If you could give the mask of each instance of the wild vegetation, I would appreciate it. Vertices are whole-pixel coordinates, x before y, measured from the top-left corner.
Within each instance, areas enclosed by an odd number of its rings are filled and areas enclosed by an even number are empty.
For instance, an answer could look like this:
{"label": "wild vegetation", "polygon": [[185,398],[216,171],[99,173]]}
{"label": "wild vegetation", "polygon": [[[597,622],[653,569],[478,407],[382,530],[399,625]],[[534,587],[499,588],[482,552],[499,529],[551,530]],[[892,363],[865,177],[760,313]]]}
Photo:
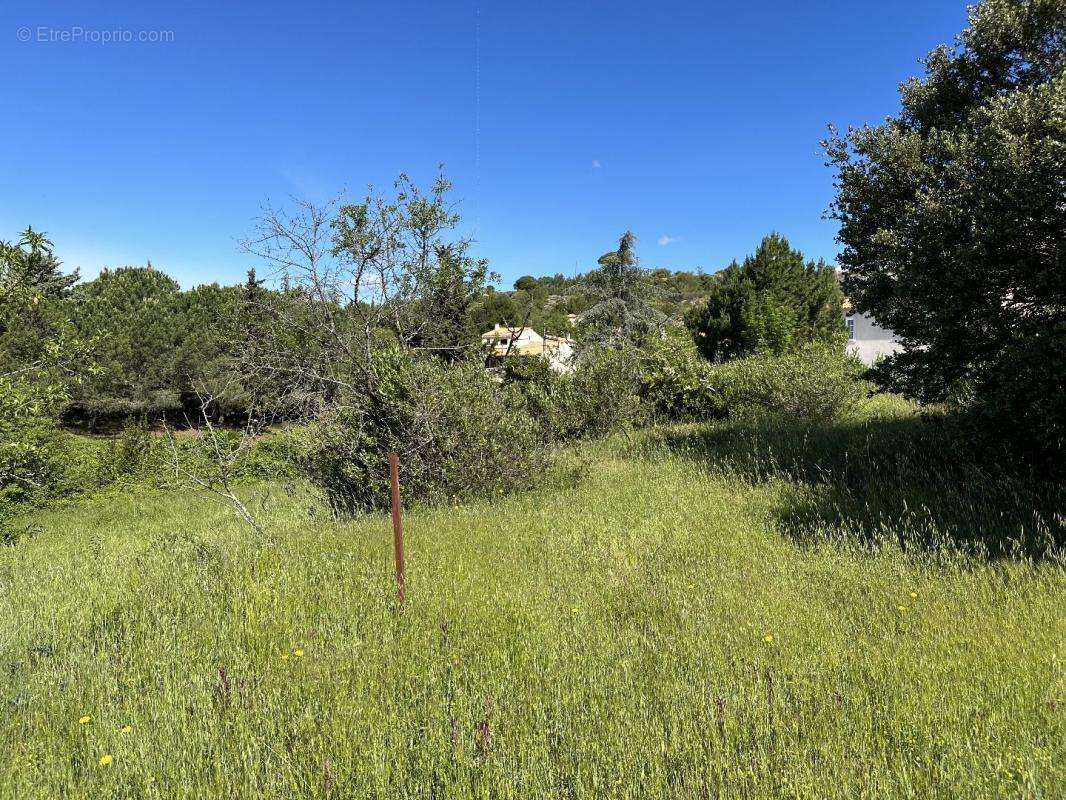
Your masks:
{"label": "wild vegetation", "polygon": [[[1057,797],[1066,785],[1062,685],[1066,486],[1061,481],[1064,352],[1061,255],[1063,158],[1062,4],[1040,0],[984,0],[956,48],[931,54],[926,77],[905,85],[900,117],[826,142],[837,171],[844,277],[770,233],[743,261],[711,275],[645,269],[630,231],[583,276],[521,277],[505,292],[487,261],[473,256],[443,174],[426,189],[405,177],[362,198],[267,207],[242,246],[258,265],[242,285],[183,288],[151,264],[106,270],[89,282],[65,272],[46,235],[31,228],[0,248],[0,693],[0,797]],[[561,373],[539,356],[491,358],[479,334],[497,324],[573,336],[577,352]],[[869,371],[846,349],[843,294],[901,332],[904,351]],[[387,454],[399,453],[407,525],[408,601],[398,604],[389,569]]]}
{"label": "wild vegetation", "polygon": [[838,193],[832,212],[839,221],[845,291],[859,309],[871,312],[900,336],[906,348],[883,365],[881,383],[926,401],[953,401],[973,418],[972,435],[1014,445],[1015,457],[1036,459],[1041,469],[1060,472],[1066,462],[1066,319],[1066,207],[1063,178],[1066,173],[1066,7],[1060,0],[987,0],[971,9],[970,23],[952,48],[941,46],[925,58],[925,75],[901,86],[901,112],[883,123],[833,135],[824,145],[836,171]]}
{"label": "wild vegetation", "polygon": [[416,511],[407,516],[408,604],[399,612],[390,573],[388,524],[379,515],[339,524],[268,482],[243,494],[275,538],[267,544],[229,512],[186,493],[127,494],[36,517],[40,534],[0,553],[0,645],[6,713],[0,721],[0,795],[12,797],[569,797],[788,796],[1052,797],[1063,784],[1061,562],[997,558],[954,538],[981,529],[1039,534],[1032,491],[957,462],[947,473],[925,463],[921,426],[907,407],[881,401],[847,423],[819,425],[720,422],[615,438],[567,452],[586,477],[576,483],[547,481],[529,494]]}

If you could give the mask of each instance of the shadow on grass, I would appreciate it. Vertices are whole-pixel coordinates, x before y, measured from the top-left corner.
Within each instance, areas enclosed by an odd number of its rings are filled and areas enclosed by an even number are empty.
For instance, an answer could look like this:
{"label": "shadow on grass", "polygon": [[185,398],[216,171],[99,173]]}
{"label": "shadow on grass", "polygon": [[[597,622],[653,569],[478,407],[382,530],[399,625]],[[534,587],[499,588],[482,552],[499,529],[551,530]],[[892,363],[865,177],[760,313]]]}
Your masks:
{"label": "shadow on grass", "polygon": [[670,450],[714,470],[757,483],[785,479],[776,519],[785,533],[802,543],[840,536],[868,544],[892,539],[905,548],[962,550],[987,557],[1061,557],[1066,539],[1066,487],[1023,474],[1005,458],[998,463],[977,462],[944,421],[900,413],[873,416],[848,422],[815,424],[779,419],[749,423],[727,422],[661,431],[656,438]]}

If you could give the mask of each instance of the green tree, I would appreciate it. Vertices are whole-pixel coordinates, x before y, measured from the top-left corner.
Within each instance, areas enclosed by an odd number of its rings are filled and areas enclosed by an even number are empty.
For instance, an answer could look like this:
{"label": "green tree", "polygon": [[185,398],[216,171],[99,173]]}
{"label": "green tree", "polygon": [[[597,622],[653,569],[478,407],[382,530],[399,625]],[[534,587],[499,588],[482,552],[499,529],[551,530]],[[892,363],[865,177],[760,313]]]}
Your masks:
{"label": "green tree", "polygon": [[175,355],[184,337],[182,295],[176,281],[150,266],[105,270],[94,280],[79,286],[76,324],[82,336],[96,340],[96,356],[99,372],[77,388],[74,397],[76,406],[91,417],[153,413],[181,408],[181,394]]}
{"label": "green tree", "polygon": [[222,414],[241,414],[247,410],[249,398],[240,368],[246,326],[255,324],[243,316],[241,288],[232,286],[224,287],[213,283],[198,286],[179,295],[173,312],[176,329],[172,354],[166,364],[167,356],[163,354],[160,366],[170,377],[171,387],[186,411],[196,413],[205,397],[215,398],[211,409]]}
{"label": "green tree", "polygon": [[845,288],[853,304],[899,334],[904,348],[883,370],[884,381],[925,400],[970,396],[972,408],[1006,439],[1061,466],[1066,434],[1066,72],[1066,4],[1060,0],[985,0],[970,10],[969,23],[951,48],[941,45],[924,59],[925,74],[901,86],[901,111],[881,124],[833,134],[824,144],[836,174],[837,196],[831,211],[839,221]]}
{"label": "green tree", "polygon": [[521,312],[509,293],[501,292],[487,292],[480,297],[477,302],[473,303],[468,312],[469,326],[472,332],[479,335],[491,329],[496,325],[515,326],[522,324]]}
{"label": "green tree", "polygon": [[435,268],[427,272],[424,278],[425,284],[419,303],[422,309],[423,323],[417,335],[411,339],[413,345],[433,352],[441,358],[452,360],[460,356],[466,346],[473,345],[482,331],[472,331],[468,324],[469,313],[476,300],[483,294],[489,274],[487,260],[471,258],[467,253],[468,242],[462,241],[437,247]]}
{"label": "green tree", "polygon": [[587,274],[585,282],[591,305],[582,318],[583,339],[586,344],[601,345],[620,350],[642,346],[650,335],[660,330],[665,322],[665,315],[652,305],[657,293],[648,272],[639,266],[634,247],[636,237],[627,230],[620,238],[618,248],[605,254],[598,259],[599,267]]}
{"label": "green tree", "polygon": [[[489,282],[498,278],[488,270],[488,261],[469,256],[471,240],[453,235],[461,219],[449,197],[452,185],[441,172],[428,191],[424,191],[405,175],[398,176],[392,198],[370,192],[361,203],[341,205],[334,218],[330,208],[307,208],[313,229],[332,231],[330,251],[317,253],[317,246],[300,248],[299,263],[304,288],[312,299],[343,305],[359,346],[362,371],[373,373],[373,346],[367,346],[366,332],[380,327],[406,345],[435,352],[439,357],[454,358],[473,341],[467,322],[468,313]],[[270,241],[276,241],[279,230],[291,230],[293,220],[275,219],[266,219]],[[333,274],[322,273],[316,262],[332,263]],[[253,248],[260,255],[273,256]]]}
{"label": "green tree", "polygon": [[78,280],[77,272],[63,273],[60,262],[53,252],[53,244],[44,233],[27,226],[16,243],[0,242],[0,372],[26,368],[38,362],[46,355],[45,350],[67,324],[72,285]]}
{"label": "green tree", "polygon": [[18,534],[7,522],[16,505],[47,500],[57,489],[64,466],[63,437],[56,423],[68,396],[68,390],[89,367],[88,349],[74,334],[70,319],[70,288],[78,276],[62,273],[51,243],[44,234],[27,227],[17,243],[0,243],[0,542],[12,541]]}
{"label": "green tree", "polygon": [[746,258],[742,264],[733,263],[722,272],[719,280],[711,284],[706,302],[693,307],[686,316],[686,323],[693,332],[702,355],[711,360],[718,361],[755,352],[783,353],[811,342],[830,342],[841,338],[843,321],[843,299],[834,270],[822,261],[809,261],[782,236],[772,232],[762,240],[754,253]]}
{"label": "green tree", "polygon": [[514,289],[517,291],[525,291],[531,294],[535,291],[538,285],[537,278],[527,275],[519,278],[514,283]]}

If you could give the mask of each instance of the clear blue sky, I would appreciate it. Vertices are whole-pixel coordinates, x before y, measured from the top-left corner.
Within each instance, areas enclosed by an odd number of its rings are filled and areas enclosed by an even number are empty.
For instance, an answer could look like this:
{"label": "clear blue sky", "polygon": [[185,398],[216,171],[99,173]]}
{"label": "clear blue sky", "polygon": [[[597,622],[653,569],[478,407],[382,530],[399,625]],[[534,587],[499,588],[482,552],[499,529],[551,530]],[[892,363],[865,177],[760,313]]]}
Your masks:
{"label": "clear blue sky", "polygon": [[[92,276],[102,267],[151,261],[183,282],[237,281],[251,262],[236,246],[263,202],[297,195],[322,199],[342,189],[357,193],[369,183],[387,185],[400,170],[426,182],[443,161],[462,201],[463,228],[508,284],[520,275],[585,270],[629,227],[636,233],[643,265],[714,270],[752,250],[762,234],[776,228],[811,257],[835,257],[835,225],[821,216],[831,197],[831,177],[817,144],[827,125],[875,122],[898,109],[897,83],[920,70],[917,58],[965,27],[964,0],[883,0],[879,2],[539,2],[167,2],[6,0],[0,7],[0,67],[6,111],[0,138],[0,238],[11,238],[28,224],[49,231],[64,262]],[[99,42],[113,32],[170,31],[170,42]]]}

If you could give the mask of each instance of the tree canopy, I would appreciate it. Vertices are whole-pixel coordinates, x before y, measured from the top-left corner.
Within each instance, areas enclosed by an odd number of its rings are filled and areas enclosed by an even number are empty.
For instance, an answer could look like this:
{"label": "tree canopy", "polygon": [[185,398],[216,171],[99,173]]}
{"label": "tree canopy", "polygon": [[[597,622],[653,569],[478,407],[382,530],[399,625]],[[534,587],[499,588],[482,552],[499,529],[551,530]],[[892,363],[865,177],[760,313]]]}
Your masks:
{"label": "tree canopy", "polygon": [[691,309],[685,319],[695,336],[700,351],[706,358],[717,361],[756,352],[784,353],[802,344],[814,341],[831,341],[841,335],[843,321],[842,298],[834,270],[822,261],[808,261],[779,234],[772,233],[763,238],[753,254],[745,258],[741,265],[734,262],[721,273],[718,281],[711,286],[706,302]]}
{"label": "tree canopy", "polygon": [[986,0],[971,9],[969,23],[952,47],[940,46],[925,58],[925,74],[901,86],[901,110],[883,123],[832,135],[824,144],[836,173],[837,196],[831,212],[839,220],[845,290],[853,303],[899,334],[904,348],[883,370],[885,383],[926,400],[966,398],[1011,440],[1049,454],[1061,453],[1066,435],[1066,158],[1066,5],[1060,0]]}

